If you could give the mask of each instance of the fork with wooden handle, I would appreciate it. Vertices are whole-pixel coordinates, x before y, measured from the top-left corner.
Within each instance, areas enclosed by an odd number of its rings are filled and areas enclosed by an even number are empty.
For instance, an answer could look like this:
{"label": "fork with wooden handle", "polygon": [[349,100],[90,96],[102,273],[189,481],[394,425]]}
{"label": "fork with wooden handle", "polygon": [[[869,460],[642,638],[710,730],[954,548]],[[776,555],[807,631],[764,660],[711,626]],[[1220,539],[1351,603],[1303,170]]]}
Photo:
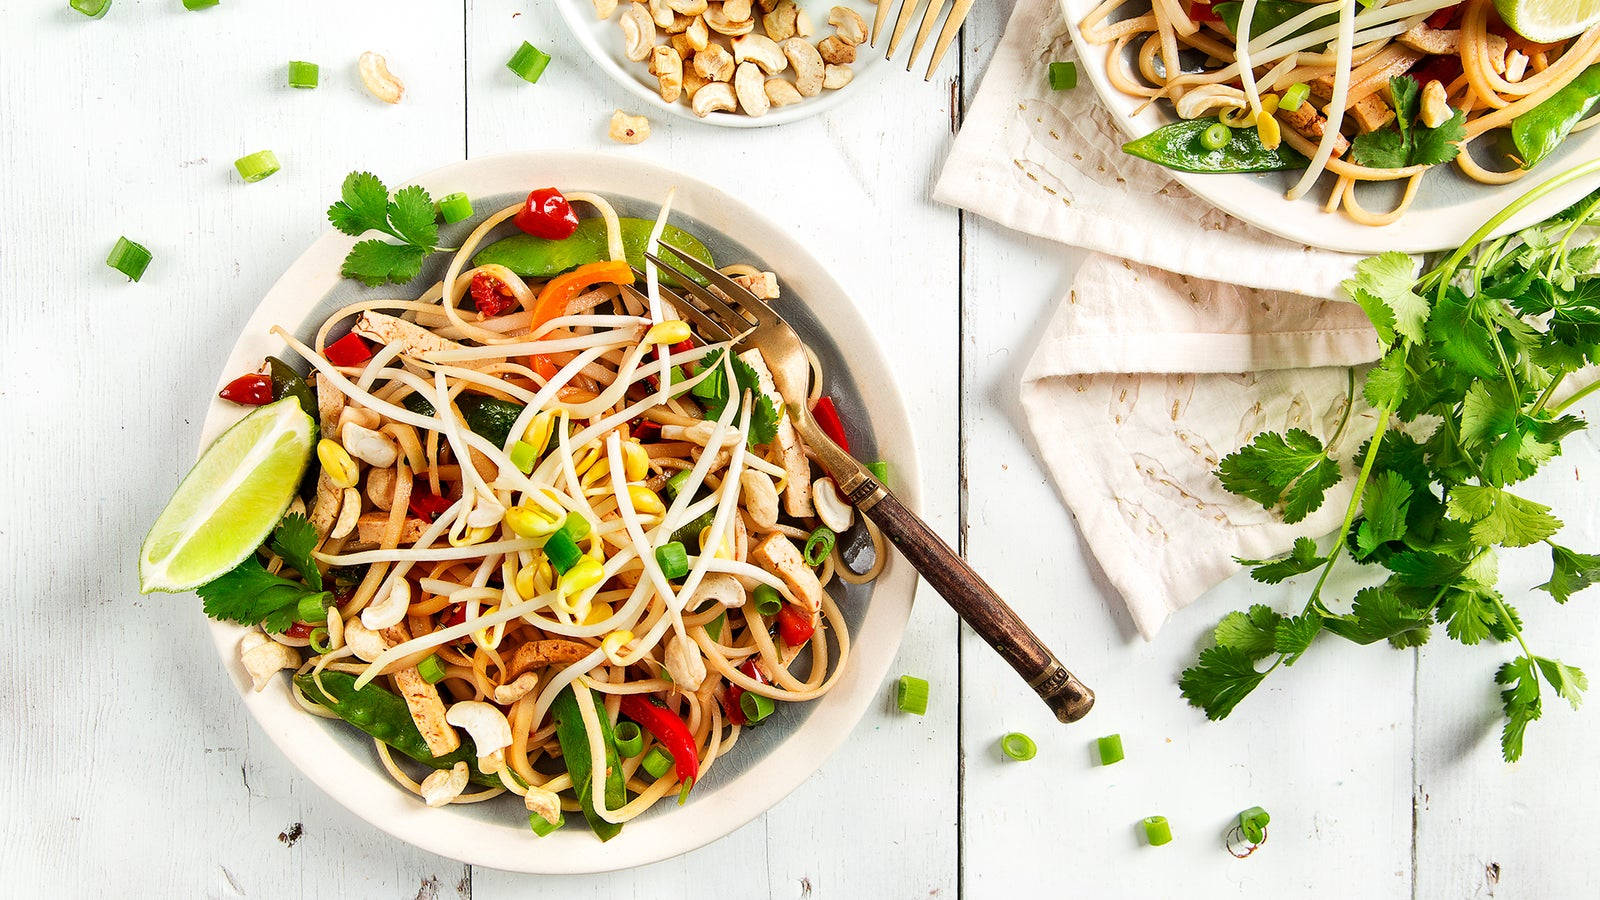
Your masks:
{"label": "fork with wooden handle", "polygon": [[795,427],[849,503],[879,526],[884,535],[969,625],[1019,673],[1064,724],[1080,719],[1093,707],[1094,694],[1066,669],[1017,615],[971,567],[852,456],[821,431],[807,404],[811,367],[805,348],[797,333],[772,307],[726,276],[687,253],[665,244],[683,262],[675,266],[648,252],[645,257],[661,269],[682,271],[684,265],[706,279],[723,297],[687,278],[680,278],[682,294],[660,287],[680,315],[713,338],[726,341],[747,340],[760,350]]}
{"label": "fork with wooden handle", "polygon": [[[924,79],[930,79],[968,15],[975,0],[954,0],[936,41]],[[945,0],[926,0],[921,23],[916,32],[906,61],[906,70],[910,71],[945,6]],[[920,0],[901,0],[901,4],[884,57],[891,61],[918,7]],[[887,21],[890,9],[894,6],[893,0],[878,0],[870,35],[871,46],[876,47],[882,30]]]}

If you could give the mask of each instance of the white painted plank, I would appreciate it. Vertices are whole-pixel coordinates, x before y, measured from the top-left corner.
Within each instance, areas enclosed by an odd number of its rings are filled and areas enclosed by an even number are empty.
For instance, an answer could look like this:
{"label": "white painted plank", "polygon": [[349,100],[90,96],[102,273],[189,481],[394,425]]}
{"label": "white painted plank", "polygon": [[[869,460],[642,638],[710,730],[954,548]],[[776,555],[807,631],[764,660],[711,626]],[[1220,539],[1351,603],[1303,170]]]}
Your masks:
{"label": "white painted plank", "polygon": [[[117,3],[104,20],[88,21],[61,3],[7,6],[1,31],[0,200],[8,214],[0,234],[0,330],[5,346],[0,402],[13,429],[1,452],[9,479],[0,561],[12,575],[9,613],[0,624],[0,681],[14,702],[0,741],[0,790],[9,800],[0,833],[9,850],[0,866],[8,892],[45,896],[290,896],[339,890],[366,896],[464,896],[466,867],[399,844],[336,806],[287,765],[246,716],[211,651],[197,601],[191,595],[138,597],[133,579],[138,541],[193,458],[204,396],[248,312],[293,258],[327,227],[323,212],[352,167],[404,176],[460,156],[462,114],[461,10],[429,3],[287,1],[186,12],[178,3]],[[364,95],[354,75],[355,58],[366,49],[384,49],[409,83],[406,103],[390,109]],[[142,283],[130,285],[102,262],[119,233],[147,243],[156,257]],[[275,149],[284,170],[259,184],[243,185],[231,167],[236,156]],[[290,58],[322,63],[322,88],[293,92],[284,85]]]}
{"label": "white painted plank", "polygon": [[[925,201],[949,129],[949,81],[926,85],[914,78],[890,78],[828,115],[773,129],[735,131],[655,116],[652,138],[637,147],[620,147],[604,138],[613,108],[638,109],[634,99],[588,63],[553,9],[499,0],[473,0],[469,27],[470,149],[473,156],[512,150],[585,147],[601,152],[637,155],[723,187],[787,223],[855,296],[898,371],[918,433],[928,510],[935,525],[953,537],[956,511],[956,378],[958,258],[955,215]],[[738,897],[955,896],[956,802],[954,619],[935,595],[923,590],[895,670],[925,674],[934,684],[930,714],[920,719],[892,712],[892,700],[876,707],[817,775],[770,814],[708,848],[645,869],[594,878],[534,879],[475,869],[473,894],[482,900],[505,896],[650,897],[686,894]],[[538,85],[525,85],[502,67],[506,56],[525,38],[555,57]]]}

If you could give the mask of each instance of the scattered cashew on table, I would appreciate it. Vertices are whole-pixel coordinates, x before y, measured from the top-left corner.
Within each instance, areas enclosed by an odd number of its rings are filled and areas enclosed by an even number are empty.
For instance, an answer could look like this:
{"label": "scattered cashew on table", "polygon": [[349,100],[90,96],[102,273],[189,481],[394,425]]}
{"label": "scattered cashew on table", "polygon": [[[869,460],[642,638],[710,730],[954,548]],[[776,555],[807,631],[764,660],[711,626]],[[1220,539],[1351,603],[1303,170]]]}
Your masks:
{"label": "scattered cashew on table", "polygon": [[[684,102],[701,118],[713,112],[740,112],[753,118],[851,83],[857,46],[865,41],[869,32],[863,16],[847,6],[832,6],[825,21],[834,31],[815,40],[817,27],[795,0],[648,0],[619,4],[617,0],[592,0],[598,19],[607,20],[618,13],[625,54],[630,61],[647,63],[662,99],[669,103]],[[636,143],[648,136],[649,126],[642,116],[627,116],[619,111],[612,121],[610,137],[624,143]]]}

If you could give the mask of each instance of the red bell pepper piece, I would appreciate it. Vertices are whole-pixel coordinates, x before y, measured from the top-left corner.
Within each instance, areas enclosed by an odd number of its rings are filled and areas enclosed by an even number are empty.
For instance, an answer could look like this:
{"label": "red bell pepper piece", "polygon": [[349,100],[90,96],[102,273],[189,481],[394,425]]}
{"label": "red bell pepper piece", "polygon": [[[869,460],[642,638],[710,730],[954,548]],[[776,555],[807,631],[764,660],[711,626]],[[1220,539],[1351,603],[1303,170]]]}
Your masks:
{"label": "red bell pepper piece", "polygon": [[272,402],[273,383],[270,376],[259,374],[250,374],[236,378],[223,387],[219,393],[219,398],[243,405],[260,406]]}
{"label": "red bell pepper piece", "polygon": [[676,714],[662,706],[658,706],[641,694],[626,694],[621,697],[620,711],[652,735],[673,756],[677,778],[686,785],[691,783],[698,775],[698,760],[695,740],[686,723]]}
{"label": "red bell pepper piece", "polygon": [[357,366],[372,358],[372,351],[360,336],[353,332],[327,346],[324,351],[324,356],[337,367],[352,367]]}
{"label": "red bell pepper piece", "polygon": [[521,210],[515,215],[514,224],[524,232],[537,237],[553,240],[560,240],[571,236],[578,227],[579,221],[566,198],[556,188],[544,188],[530,192]]}
{"label": "red bell pepper piece", "polygon": [[493,317],[502,315],[517,306],[514,294],[507,285],[487,273],[479,272],[473,276],[468,288],[476,309],[482,316]]}
{"label": "red bell pepper piece", "polygon": [[849,453],[850,446],[841,420],[830,396],[822,396],[813,404],[811,412],[822,431],[842,449]]}
{"label": "red bell pepper piece", "polygon": [[[739,700],[745,692],[743,688],[730,682],[722,697],[722,705],[725,716],[731,724],[744,726],[747,722]],[[739,671],[745,674],[759,683],[766,684],[768,680],[756,665],[756,661],[753,656],[739,667]]]}
{"label": "red bell pepper piece", "polygon": [[415,517],[431,523],[436,521],[439,517],[453,505],[454,501],[431,493],[418,491],[414,489],[408,503],[409,510]]}
{"label": "red bell pepper piece", "polygon": [[802,646],[813,636],[815,629],[813,615],[793,604],[785,603],[775,617],[780,637],[789,648],[797,648]]}
{"label": "red bell pepper piece", "polygon": [[1222,21],[1221,17],[1217,14],[1210,3],[1192,2],[1187,6],[1186,13],[1191,22],[1198,24],[1206,22],[1217,22]]}

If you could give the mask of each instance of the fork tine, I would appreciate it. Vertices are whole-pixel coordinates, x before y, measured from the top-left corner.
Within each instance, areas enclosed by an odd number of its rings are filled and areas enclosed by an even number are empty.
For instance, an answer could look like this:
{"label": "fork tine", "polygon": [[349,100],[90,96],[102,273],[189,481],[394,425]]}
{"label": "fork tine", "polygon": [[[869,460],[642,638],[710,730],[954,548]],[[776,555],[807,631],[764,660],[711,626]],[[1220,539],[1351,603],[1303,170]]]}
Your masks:
{"label": "fork tine", "polygon": [[890,0],[879,0],[875,14],[870,36],[870,46],[876,48],[883,27],[887,20],[891,4]]}
{"label": "fork tine", "polygon": [[[720,299],[691,280],[685,277],[679,281],[683,289],[682,293],[671,291],[663,286],[660,288],[666,295],[687,306],[693,307],[698,312],[715,320],[722,331],[731,335],[741,334],[755,326],[749,320]],[[647,253],[646,258],[656,260]]]}
{"label": "fork tine", "polygon": [[[721,297],[690,280],[684,280],[685,289],[704,305],[728,320],[740,321],[752,327],[777,317],[775,312],[763,304],[747,290],[714,268],[678,250],[679,255],[686,258],[686,264],[725,294],[726,298]],[[646,252],[646,258],[659,262],[657,258]],[[750,321],[753,314],[755,321]]]}
{"label": "fork tine", "polygon": [[903,4],[900,9],[886,51],[885,58],[891,60],[919,4],[919,0],[903,0]]}
{"label": "fork tine", "polygon": [[973,4],[973,0],[955,0],[937,41],[925,77],[925,81],[930,80],[952,41],[961,27]]}
{"label": "fork tine", "polygon": [[[658,285],[659,290],[673,305],[675,312],[706,335],[718,341],[732,341],[735,337],[720,322],[703,312],[691,302],[665,287]],[[637,297],[644,300],[643,294],[631,286],[625,286],[624,290],[630,291]],[[643,279],[642,273],[639,277]]]}
{"label": "fork tine", "polygon": [[907,58],[906,71],[911,71],[914,64],[939,17],[944,10],[945,0],[928,0],[928,4],[925,10],[921,23],[913,40],[912,46]]}

